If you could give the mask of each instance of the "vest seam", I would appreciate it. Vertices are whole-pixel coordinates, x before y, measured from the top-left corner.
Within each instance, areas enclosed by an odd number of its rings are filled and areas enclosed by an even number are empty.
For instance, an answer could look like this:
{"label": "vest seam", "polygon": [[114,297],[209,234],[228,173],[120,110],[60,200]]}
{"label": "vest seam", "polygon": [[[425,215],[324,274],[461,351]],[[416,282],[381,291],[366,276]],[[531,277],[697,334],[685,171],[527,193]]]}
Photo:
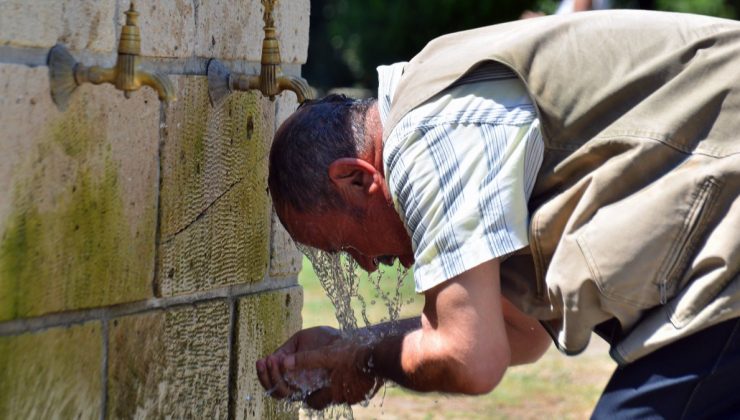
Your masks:
{"label": "vest seam", "polygon": [[537,233],[539,230],[539,212],[535,211],[531,219],[531,243],[530,248],[532,252],[533,260],[535,267],[535,287],[536,297],[542,301],[545,301],[545,296],[547,287],[546,278],[546,266],[543,260],[542,252],[540,252],[541,246],[539,235]]}
{"label": "vest seam", "polygon": [[[709,157],[717,159],[740,154],[740,151],[722,154],[720,157],[716,152],[714,153],[699,151],[695,149],[692,150],[678,145],[673,142],[669,136],[660,134],[656,132],[623,132],[621,133],[602,135],[598,135],[583,144],[584,146],[593,141],[598,140],[603,140],[625,138],[625,137],[630,138],[644,140],[651,140],[662,144],[686,155],[697,155]],[[697,148],[703,146],[706,139],[699,141]]]}

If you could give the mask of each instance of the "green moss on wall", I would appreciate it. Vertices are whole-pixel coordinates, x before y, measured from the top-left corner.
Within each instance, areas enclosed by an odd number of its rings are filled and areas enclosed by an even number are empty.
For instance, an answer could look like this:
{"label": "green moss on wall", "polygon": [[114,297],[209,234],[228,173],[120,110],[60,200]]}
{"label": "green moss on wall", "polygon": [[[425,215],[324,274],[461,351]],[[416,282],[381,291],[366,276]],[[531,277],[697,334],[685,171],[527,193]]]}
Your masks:
{"label": "green moss on wall", "polygon": [[31,156],[27,168],[14,186],[13,211],[4,223],[5,229],[0,240],[0,320],[31,316],[62,310],[99,306],[131,299],[144,299],[148,290],[147,276],[136,266],[145,264],[146,250],[140,256],[129,225],[141,221],[126,221],[117,164],[112,157],[104,134],[97,124],[85,118],[85,114],[78,109],[67,113],[49,127],[47,136],[39,141],[35,156]]}
{"label": "green moss on wall", "polygon": [[165,349],[166,317],[165,312],[154,312],[114,320],[110,325],[110,352],[108,366],[109,371],[108,388],[108,417],[118,419],[130,419],[136,417],[136,412],[141,406],[154,405],[151,401],[158,400],[158,386],[167,378],[163,378],[162,371],[167,365]]}
{"label": "green moss on wall", "polygon": [[89,323],[80,326],[56,328],[40,332],[8,337],[0,337],[0,419],[40,419],[45,418],[82,419],[99,419],[101,404],[101,382],[102,350],[101,329],[99,323]]}
{"label": "green moss on wall", "polygon": [[184,294],[226,285],[261,281],[266,274],[269,257],[270,203],[266,188],[267,162],[271,133],[264,103],[259,93],[239,92],[229,96],[223,104],[215,108],[209,105],[206,79],[193,77],[183,80],[180,98],[167,112],[167,133],[162,152],[161,223],[161,238],[157,279],[157,291],[163,296]]}
{"label": "green moss on wall", "polygon": [[251,295],[240,299],[238,309],[236,351],[238,355],[238,372],[235,414],[235,419],[272,419],[295,418],[297,411],[294,406],[287,410],[273,399],[264,395],[264,391],[258,381],[255,366],[257,360],[273,352],[287,339],[301,327],[300,311],[302,306],[302,290],[299,285],[288,289],[267,292]]}

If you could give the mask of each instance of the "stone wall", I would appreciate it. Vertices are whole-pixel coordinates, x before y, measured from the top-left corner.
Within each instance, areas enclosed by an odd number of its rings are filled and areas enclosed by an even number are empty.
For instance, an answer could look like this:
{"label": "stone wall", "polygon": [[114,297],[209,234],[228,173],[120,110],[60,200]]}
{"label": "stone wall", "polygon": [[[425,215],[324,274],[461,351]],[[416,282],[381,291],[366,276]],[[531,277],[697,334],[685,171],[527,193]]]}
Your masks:
{"label": "stone wall", "polygon": [[[302,292],[296,281],[301,258],[273,214],[266,188],[267,156],[274,129],[297,105],[294,93],[283,93],[273,102],[256,93],[235,93],[216,109],[209,105],[205,69],[208,58],[217,58],[236,71],[258,72],[262,34],[262,6],[258,0],[174,0],[138,3],[144,67],[169,74],[178,99],[167,107],[146,86],[127,99],[111,85],[79,86],[64,113],[51,102],[46,57],[50,46],[63,43],[82,64],[111,66],[115,61],[117,41],[129,0],[8,0],[0,2],[0,418],[249,418],[296,417],[295,411],[280,411],[271,400],[263,398],[253,364],[300,327]],[[309,0],[279,0],[275,14],[285,73],[298,76],[307,51]]]}

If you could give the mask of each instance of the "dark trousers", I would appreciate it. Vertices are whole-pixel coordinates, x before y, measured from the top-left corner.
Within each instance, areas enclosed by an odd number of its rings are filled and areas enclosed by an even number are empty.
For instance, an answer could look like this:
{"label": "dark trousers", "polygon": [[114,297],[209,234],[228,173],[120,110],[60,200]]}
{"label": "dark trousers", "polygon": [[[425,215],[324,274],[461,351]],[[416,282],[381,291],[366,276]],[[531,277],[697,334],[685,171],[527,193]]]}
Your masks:
{"label": "dark trousers", "polygon": [[593,413],[592,418],[599,419],[740,419],[740,319],[734,319],[714,326],[667,346],[615,371]]}

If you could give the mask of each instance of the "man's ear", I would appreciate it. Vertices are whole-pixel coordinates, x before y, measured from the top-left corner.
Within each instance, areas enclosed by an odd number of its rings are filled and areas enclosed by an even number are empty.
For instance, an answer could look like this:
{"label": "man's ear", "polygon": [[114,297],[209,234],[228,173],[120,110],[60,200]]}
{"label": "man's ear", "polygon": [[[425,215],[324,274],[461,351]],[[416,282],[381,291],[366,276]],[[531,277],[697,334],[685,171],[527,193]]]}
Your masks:
{"label": "man's ear", "polygon": [[330,179],[344,199],[353,205],[359,207],[363,207],[368,197],[377,191],[379,187],[378,183],[378,172],[373,165],[366,161],[358,158],[340,158],[329,164],[328,174]]}

